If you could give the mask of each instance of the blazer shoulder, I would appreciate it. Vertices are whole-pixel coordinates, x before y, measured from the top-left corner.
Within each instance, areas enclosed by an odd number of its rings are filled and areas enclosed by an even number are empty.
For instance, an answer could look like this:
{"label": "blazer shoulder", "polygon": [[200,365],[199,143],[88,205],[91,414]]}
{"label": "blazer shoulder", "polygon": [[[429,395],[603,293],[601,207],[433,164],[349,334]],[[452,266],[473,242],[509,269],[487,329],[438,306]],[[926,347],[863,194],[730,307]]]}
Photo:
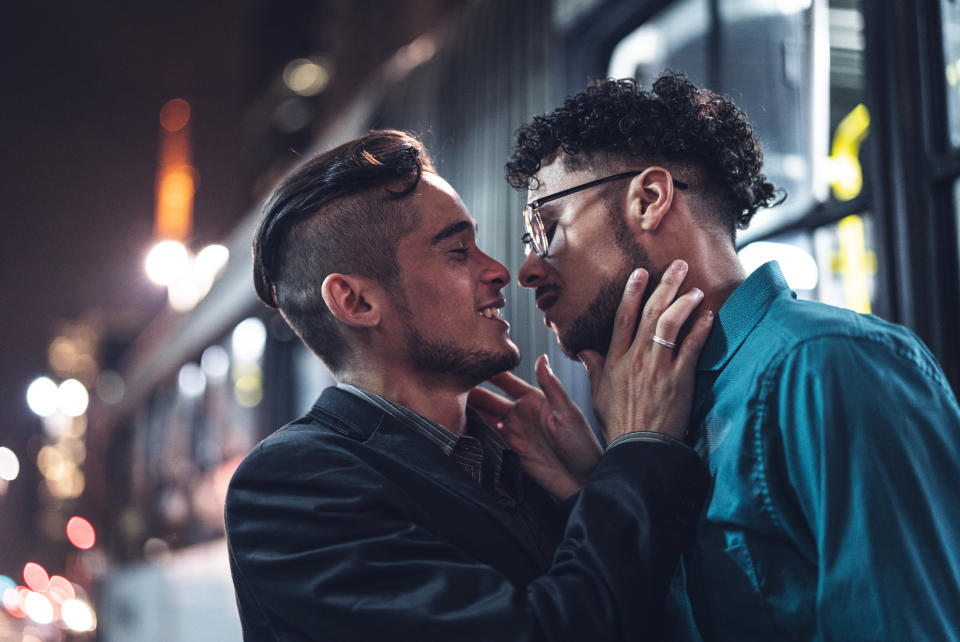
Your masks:
{"label": "blazer shoulder", "polygon": [[235,471],[231,485],[246,477],[258,477],[267,470],[279,475],[282,471],[293,472],[304,467],[309,468],[338,461],[363,459],[363,442],[375,432],[379,424],[374,422],[369,425],[358,425],[314,408],[310,413],[278,429],[266,437],[249,452]]}

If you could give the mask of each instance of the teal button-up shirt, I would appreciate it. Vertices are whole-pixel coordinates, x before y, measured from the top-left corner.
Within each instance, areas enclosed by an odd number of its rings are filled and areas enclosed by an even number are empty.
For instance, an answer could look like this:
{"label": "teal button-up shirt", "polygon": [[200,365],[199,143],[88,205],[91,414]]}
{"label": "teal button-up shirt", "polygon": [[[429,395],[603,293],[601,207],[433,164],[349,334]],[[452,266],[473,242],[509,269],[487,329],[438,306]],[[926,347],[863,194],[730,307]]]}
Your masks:
{"label": "teal button-up shirt", "polygon": [[672,589],[669,606],[681,628],[672,639],[743,642],[766,640],[960,640],[960,409],[940,368],[925,346],[908,330],[875,317],[795,298],[774,261],[756,270],[723,305],[700,359],[691,429],[712,478],[712,489],[699,527],[697,549],[684,559]]}

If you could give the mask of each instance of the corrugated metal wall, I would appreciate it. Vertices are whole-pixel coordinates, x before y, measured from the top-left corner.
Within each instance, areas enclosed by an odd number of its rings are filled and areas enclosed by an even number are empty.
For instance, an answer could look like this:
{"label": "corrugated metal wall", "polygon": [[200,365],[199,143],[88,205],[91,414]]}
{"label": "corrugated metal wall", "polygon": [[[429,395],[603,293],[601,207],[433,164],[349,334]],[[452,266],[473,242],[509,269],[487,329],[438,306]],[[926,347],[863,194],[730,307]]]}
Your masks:
{"label": "corrugated metal wall", "polygon": [[515,277],[523,259],[520,238],[524,232],[520,214],[525,198],[507,185],[502,172],[516,128],[535,114],[551,110],[565,96],[562,39],[554,32],[551,0],[531,0],[519,3],[508,0],[490,0],[478,3],[460,17],[447,42],[437,55],[388,91],[370,126],[403,128],[420,134],[437,161],[438,171],[457,189],[479,226],[478,243],[487,252],[508,266],[515,281],[504,291],[508,301],[505,316],[512,326],[512,335],[524,353],[524,360],[517,373],[533,382],[533,364],[537,355],[547,351],[554,367],[583,408],[590,402],[581,365],[565,360],[553,336],[542,323],[542,314],[534,306],[532,292],[517,287]]}

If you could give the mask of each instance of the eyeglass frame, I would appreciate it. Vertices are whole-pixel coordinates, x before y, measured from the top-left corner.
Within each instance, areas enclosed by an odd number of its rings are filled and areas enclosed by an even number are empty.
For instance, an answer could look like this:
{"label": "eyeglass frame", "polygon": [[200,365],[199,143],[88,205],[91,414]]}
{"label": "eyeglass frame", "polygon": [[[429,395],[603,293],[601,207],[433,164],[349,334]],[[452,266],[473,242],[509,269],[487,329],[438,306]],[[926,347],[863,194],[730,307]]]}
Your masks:
{"label": "eyeglass frame", "polygon": [[[539,258],[547,258],[550,243],[539,210],[545,204],[571,194],[605,183],[641,174],[649,168],[616,174],[587,182],[534,200],[526,204],[523,211],[523,216],[526,233],[521,237],[521,241],[524,245],[524,254],[528,257],[531,247]],[[689,184],[676,180],[671,177],[674,187],[681,190],[689,188]]]}

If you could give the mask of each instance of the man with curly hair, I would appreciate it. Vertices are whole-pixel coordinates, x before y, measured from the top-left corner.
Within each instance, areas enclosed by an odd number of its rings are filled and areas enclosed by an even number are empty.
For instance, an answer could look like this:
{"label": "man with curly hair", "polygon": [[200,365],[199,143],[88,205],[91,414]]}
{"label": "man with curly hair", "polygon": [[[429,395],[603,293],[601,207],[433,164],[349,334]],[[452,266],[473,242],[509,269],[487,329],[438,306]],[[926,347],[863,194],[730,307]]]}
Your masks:
{"label": "man with curly hair", "polygon": [[[762,173],[762,149],[743,113],[730,101],[675,74],[665,74],[646,92],[627,79],[597,83],[519,129],[506,176],[512,187],[526,190],[527,258],[519,273],[520,285],[535,290],[536,302],[567,356],[581,359],[588,372],[599,421],[618,421],[610,400],[634,397],[642,404],[645,393],[611,334],[625,322],[618,312],[619,293],[636,267],[644,284],[687,269],[685,287],[718,315],[699,361],[693,409],[686,437],[711,472],[711,492],[700,521],[696,546],[685,555],[674,579],[669,607],[678,640],[956,640],[960,638],[960,516],[954,490],[960,482],[960,409],[940,368],[926,347],[907,329],[870,316],[795,298],[774,261],[747,275],[736,256],[735,231],[748,225],[757,209],[778,203],[778,192]],[[676,329],[662,323],[646,340],[668,354],[677,349]]]}

